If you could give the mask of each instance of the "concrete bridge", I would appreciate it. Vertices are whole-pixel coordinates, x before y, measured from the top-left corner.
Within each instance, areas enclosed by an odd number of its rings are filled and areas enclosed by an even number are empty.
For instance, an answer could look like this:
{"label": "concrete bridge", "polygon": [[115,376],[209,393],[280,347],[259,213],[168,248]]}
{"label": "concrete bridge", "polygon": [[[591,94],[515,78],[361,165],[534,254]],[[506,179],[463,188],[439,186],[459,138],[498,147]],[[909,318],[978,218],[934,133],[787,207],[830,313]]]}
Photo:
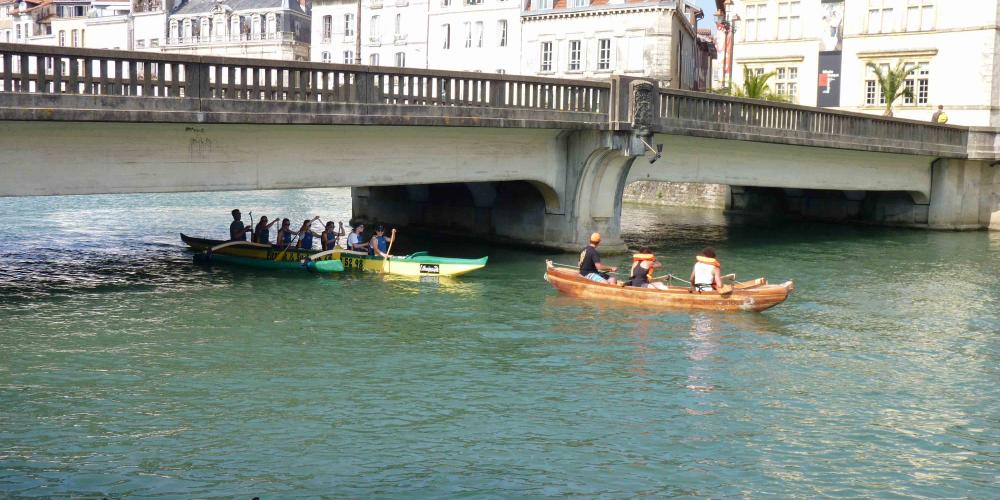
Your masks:
{"label": "concrete bridge", "polygon": [[[621,77],[605,83],[476,73],[191,56],[0,44],[0,196],[273,189],[352,186],[356,217],[463,231],[487,238],[559,248],[577,248],[593,230],[604,231],[609,246],[621,245],[618,230],[623,187],[633,179],[720,183],[743,187],[897,194],[874,211],[876,221],[942,228],[1000,227],[1000,195],[996,163],[1000,149],[996,132],[657,88],[651,81]],[[657,144],[664,144],[663,158],[652,164],[646,162]]]}

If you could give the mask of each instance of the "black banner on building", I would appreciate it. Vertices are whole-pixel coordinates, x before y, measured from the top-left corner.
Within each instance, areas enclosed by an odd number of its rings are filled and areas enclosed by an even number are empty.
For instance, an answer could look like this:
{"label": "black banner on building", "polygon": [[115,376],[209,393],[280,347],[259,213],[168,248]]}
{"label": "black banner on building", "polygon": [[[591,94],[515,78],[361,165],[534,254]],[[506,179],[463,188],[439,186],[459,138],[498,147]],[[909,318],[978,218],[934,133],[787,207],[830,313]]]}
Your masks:
{"label": "black banner on building", "polygon": [[840,85],[842,62],[843,27],[844,19],[844,0],[821,0],[820,45],[818,71],[817,107],[838,107],[840,103]]}
{"label": "black banner on building", "polygon": [[817,97],[817,106],[822,107],[840,107],[840,95],[842,58],[842,54],[839,50],[834,52],[819,52],[819,67]]}

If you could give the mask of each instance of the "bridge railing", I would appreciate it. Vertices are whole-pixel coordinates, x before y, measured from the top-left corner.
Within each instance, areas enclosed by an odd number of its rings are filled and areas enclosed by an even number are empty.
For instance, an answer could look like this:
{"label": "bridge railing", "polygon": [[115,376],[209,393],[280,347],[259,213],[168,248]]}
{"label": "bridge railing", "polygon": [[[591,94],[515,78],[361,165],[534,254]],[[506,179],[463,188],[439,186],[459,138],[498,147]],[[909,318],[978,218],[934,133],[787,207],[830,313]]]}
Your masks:
{"label": "bridge railing", "polygon": [[286,61],[194,56],[9,44],[0,44],[0,92],[150,97],[178,97],[204,99],[348,103],[367,104],[509,108],[607,114],[611,85],[607,83],[476,73]]}
{"label": "bridge railing", "polygon": [[968,131],[965,127],[949,126],[864,114],[822,109],[775,102],[763,101],[668,89],[661,89],[659,93],[659,121],[664,130],[679,127],[740,134],[767,135],[780,138],[784,141],[793,141],[797,138],[810,141],[827,141],[844,145],[881,144],[891,148],[918,150],[943,149],[965,152],[967,146]]}

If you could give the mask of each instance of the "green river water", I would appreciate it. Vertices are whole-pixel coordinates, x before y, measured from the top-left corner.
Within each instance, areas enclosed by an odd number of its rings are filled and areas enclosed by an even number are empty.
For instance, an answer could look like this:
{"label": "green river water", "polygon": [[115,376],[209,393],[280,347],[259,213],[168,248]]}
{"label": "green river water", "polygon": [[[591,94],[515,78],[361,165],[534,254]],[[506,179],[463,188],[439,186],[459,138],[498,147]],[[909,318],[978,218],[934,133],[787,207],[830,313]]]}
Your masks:
{"label": "green river water", "polygon": [[393,253],[427,250],[448,256],[490,256],[488,268],[456,280],[422,281],[365,274],[320,275],[193,265],[177,233],[223,238],[235,206],[247,214],[349,219],[349,190],[299,191],[0,199],[0,481],[0,496],[146,497],[291,496],[377,497],[702,496],[721,498],[910,497],[997,498],[1000,459],[1000,234],[931,232],[870,227],[741,220],[712,211],[625,206],[623,233],[629,245],[650,244],[675,274],[688,275],[694,252],[708,243],[717,248],[725,270],[744,278],[795,279],[797,288],[786,303],[761,314],[660,312],[560,298],[542,279],[546,254],[402,233]]}

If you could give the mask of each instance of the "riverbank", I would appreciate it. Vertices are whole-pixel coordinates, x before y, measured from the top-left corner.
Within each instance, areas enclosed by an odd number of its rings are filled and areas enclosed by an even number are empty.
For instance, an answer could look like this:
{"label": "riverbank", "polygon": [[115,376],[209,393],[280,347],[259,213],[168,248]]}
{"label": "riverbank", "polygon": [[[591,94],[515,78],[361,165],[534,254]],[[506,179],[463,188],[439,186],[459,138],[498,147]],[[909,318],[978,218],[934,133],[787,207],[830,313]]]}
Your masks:
{"label": "riverbank", "polygon": [[694,208],[725,209],[729,198],[729,186],[717,184],[680,183],[653,181],[637,181],[628,185],[624,191],[623,200],[627,202],[659,206],[669,206]]}

